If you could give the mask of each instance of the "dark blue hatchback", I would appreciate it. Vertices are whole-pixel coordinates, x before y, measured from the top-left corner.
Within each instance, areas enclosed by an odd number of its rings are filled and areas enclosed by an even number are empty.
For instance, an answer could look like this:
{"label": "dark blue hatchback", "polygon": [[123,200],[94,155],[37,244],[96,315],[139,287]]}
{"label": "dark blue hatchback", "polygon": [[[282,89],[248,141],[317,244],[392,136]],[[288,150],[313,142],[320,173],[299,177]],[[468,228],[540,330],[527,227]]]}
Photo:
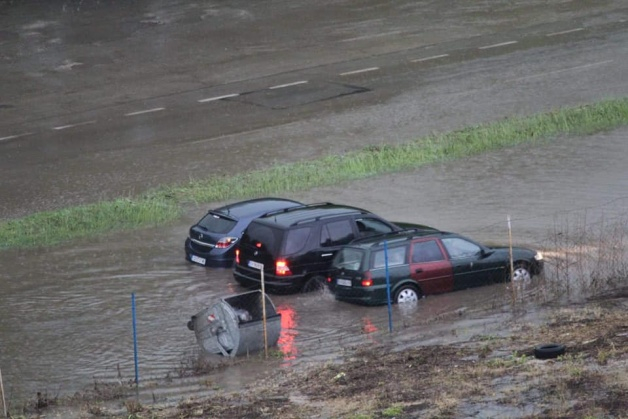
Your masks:
{"label": "dark blue hatchback", "polygon": [[185,242],[185,254],[188,261],[205,266],[214,267],[232,267],[235,255],[235,245],[250,222],[254,219],[270,212],[303,205],[299,202],[281,198],[259,198],[231,204],[208,211],[206,215],[189,229],[189,235]]}

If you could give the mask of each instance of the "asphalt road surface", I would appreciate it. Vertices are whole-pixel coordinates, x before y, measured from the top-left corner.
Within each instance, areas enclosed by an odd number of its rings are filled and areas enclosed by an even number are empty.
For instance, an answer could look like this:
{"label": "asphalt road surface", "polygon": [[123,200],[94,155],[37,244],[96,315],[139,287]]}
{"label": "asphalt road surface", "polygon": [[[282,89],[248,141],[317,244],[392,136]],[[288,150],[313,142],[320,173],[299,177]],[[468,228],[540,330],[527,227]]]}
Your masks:
{"label": "asphalt road surface", "polygon": [[437,1],[368,2],[346,1],[305,2],[301,1],[205,3],[146,1],[125,2],[67,1],[29,2],[0,2],[0,169],[0,218],[15,217],[38,211],[137,193],[160,184],[181,182],[362,147],[373,143],[405,141],[429,133],[497,119],[511,114],[524,114],[626,94],[626,4],[622,1]]}

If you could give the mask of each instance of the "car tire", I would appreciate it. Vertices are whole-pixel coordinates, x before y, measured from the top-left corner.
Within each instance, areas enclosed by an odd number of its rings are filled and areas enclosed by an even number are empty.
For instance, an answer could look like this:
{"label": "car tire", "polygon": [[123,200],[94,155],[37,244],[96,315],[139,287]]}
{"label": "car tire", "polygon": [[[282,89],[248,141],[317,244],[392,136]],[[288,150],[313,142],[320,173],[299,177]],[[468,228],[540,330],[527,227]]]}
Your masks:
{"label": "car tire", "polygon": [[416,303],[421,298],[421,294],[417,287],[409,284],[407,284],[399,288],[395,293],[394,302],[398,304],[407,303]]}
{"label": "car tire", "polygon": [[526,283],[530,281],[532,276],[530,271],[527,265],[521,262],[514,264],[514,268],[512,275],[508,271],[506,280],[509,281],[511,280],[516,283]]}
{"label": "car tire", "polygon": [[547,344],[537,345],[534,349],[534,354],[535,358],[540,359],[552,359],[565,354],[565,346],[561,344],[549,343],[551,344]]}
{"label": "car tire", "polygon": [[321,276],[313,276],[307,280],[302,289],[303,293],[308,293],[318,291],[322,291],[325,287],[325,278]]}

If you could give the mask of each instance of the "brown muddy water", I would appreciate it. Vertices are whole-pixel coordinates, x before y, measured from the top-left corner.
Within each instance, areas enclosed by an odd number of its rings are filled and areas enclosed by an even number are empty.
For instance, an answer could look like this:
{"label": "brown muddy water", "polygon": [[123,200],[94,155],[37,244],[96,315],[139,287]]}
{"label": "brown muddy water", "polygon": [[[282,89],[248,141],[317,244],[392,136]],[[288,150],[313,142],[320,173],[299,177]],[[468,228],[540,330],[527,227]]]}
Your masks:
{"label": "brown muddy water", "polygon": [[[271,296],[283,319],[279,346],[285,357],[260,363],[258,356],[213,372],[209,378],[178,379],[180,370],[199,354],[194,334],[185,327],[190,316],[219,298],[244,291],[233,282],[230,270],[211,270],[184,262],[182,248],[188,226],[204,213],[207,207],[191,208],[184,220],[170,226],[88,239],[53,248],[0,252],[0,285],[0,363],[7,399],[13,403],[33,397],[38,390],[51,396],[70,394],[96,382],[130,381],[134,376],[131,294],[136,294],[140,383],[155,400],[172,400],[217,389],[235,389],[275,368],[297,368],[314,362],[339,360],[347,348],[373,340],[395,339],[399,346],[465,339],[478,334],[498,334],[504,322],[537,319],[533,285],[527,293],[529,301],[514,311],[509,304],[511,293],[503,284],[429,297],[415,307],[393,307],[393,334],[388,334],[387,307],[361,307],[335,301],[329,294]],[[290,196],[307,202],[330,201],[359,205],[394,220],[426,223],[443,229],[461,232],[482,241],[507,242],[506,216],[512,216],[514,243],[550,250],[552,229],[570,219],[609,222],[624,216],[628,198],[628,129],[613,132],[582,138],[565,138],[543,145],[510,149],[429,167],[409,173],[379,177],[330,188],[322,188]],[[465,327],[452,330],[447,318],[469,317]]]}

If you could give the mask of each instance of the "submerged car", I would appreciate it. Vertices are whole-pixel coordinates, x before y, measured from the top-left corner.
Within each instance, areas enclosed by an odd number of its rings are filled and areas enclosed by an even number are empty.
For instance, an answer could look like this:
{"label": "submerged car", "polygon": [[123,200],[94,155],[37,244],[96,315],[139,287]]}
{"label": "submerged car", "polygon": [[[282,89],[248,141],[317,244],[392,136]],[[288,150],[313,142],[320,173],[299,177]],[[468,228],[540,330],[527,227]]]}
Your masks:
{"label": "submerged car", "polygon": [[388,300],[388,283],[390,287],[390,298],[393,303],[415,302],[426,295],[442,293],[506,281],[524,281],[543,272],[543,255],[535,250],[519,247],[512,247],[512,266],[509,247],[491,247],[483,245],[461,235],[450,232],[419,230],[408,231],[376,236],[356,241],[340,249],[334,258],[327,281],[328,287],[337,300],[368,305],[386,304]]}
{"label": "submerged car", "polygon": [[252,220],[267,213],[288,208],[302,206],[302,203],[288,199],[269,197],[249,200],[234,203],[211,210],[189,229],[189,235],[185,242],[185,256],[188,261],[205,266],[216,267],[229,267],[233,266],[235,244],[239,241],[243,232]]}
{"label": "submerged car", "polygon": [[321,203],[286,209],[267,214],[254,220],[246,230],[237,247],[234,268],[234,279],[244,287],[260,287],[263,270],[266,289],[272,292],[306,292],[324,288],[326,276],[334,255],[338,249],[356,239],[372,235],[402,231],[408,224],[401,227],[364,209],[330,203]]}

